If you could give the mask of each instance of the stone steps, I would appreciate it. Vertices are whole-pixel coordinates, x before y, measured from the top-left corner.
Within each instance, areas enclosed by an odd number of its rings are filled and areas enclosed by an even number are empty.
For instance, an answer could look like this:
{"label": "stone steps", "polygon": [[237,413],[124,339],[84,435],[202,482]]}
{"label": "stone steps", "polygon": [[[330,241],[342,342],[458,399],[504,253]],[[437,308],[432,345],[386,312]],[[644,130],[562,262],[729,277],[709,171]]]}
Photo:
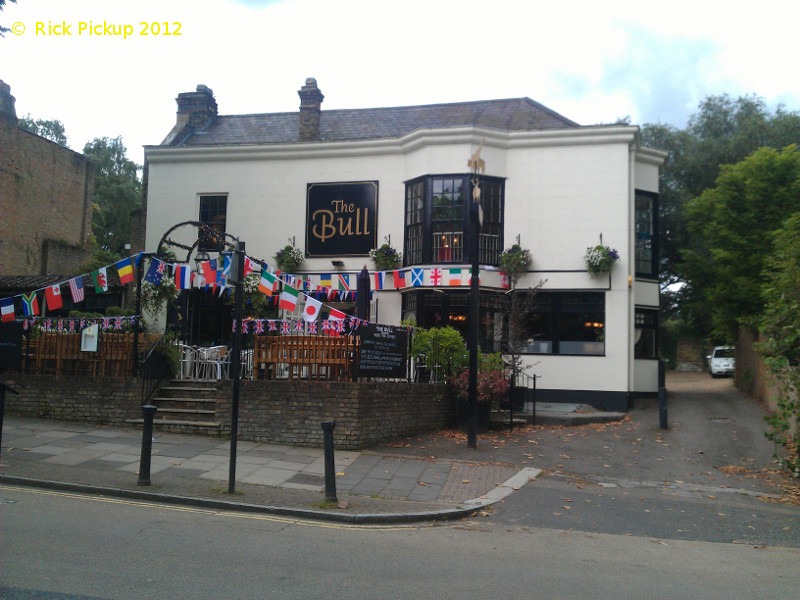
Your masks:
{"label": "stone steps", "polygon": [[[153,421],[154,428],[163,431],[174,431],[192,433],[205,433],[218,436],[222,424],[216,418],[216,400],[217,392],[215,382],[206,382],[187,380],[173,380],[158,390],[158,395],[152,398],[152,404],[158,408]],[[143,419],[131,419],[127,423],[139,425],[143,424]]]}

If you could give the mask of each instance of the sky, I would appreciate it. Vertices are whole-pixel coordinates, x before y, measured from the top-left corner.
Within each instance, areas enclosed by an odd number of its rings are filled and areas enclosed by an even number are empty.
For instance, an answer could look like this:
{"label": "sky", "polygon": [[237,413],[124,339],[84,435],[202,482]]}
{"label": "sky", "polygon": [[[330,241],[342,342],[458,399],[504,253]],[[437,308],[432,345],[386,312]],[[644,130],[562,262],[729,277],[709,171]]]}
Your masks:
{"label": "sky", "polygon": [[65,127],[69,146],[78,151],[93,138],[122,136],[130,159],[142,164],[145,145],[158,145],[175,123],[176,96],[204,84],[214,91],[221,115],[298,111],[298,92],[306,77],[315,77],[324,96],[323,109],[414,105],[518,97],[530,98],[583,125],[610,123],[627,116],[633,124],[662,123],[682,128],[704,98],[711,95],[758,95],[772,111],[779,105],[800,112],[800,80],[797,76],[796,24],[800,11],[797,1],[763,0],[756,5],[699,0],[662,3],[620,0],[570,2],[441,0],[139,0],[135,2],[96,0],[8,0],[0,15],[0,24],[13,30],[0,39],[0,78],[11,87],[18,117],[61,120]]}

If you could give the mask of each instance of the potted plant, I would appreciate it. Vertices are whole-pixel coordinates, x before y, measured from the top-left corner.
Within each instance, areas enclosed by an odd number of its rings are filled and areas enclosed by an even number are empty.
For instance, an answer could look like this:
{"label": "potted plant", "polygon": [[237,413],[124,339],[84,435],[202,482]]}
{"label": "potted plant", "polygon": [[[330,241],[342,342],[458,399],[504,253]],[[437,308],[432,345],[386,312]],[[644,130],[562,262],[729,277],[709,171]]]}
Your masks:
{"label": "potted plant", "polygon": [[499,267],[500,271],[506,274],[508,277],[510,287],[514,288],[520,278],[528,269],[532,261],[531,255],[528,249],[522,248],[520,244],[513,244],[511,247],[503,251],[500,256]]}
{"label": "potted plant", "polygon": [[[500,352],[489,354],[480,354],[479,359],[479,366],[477,380],[477,397],[478,409],[477,430],[482,431],[487,431],[492,407],[495,402],[499,402],[507,398],[510,388],[510,370],[503,360]],[[460,428],[466,427],[468,412],[469,369],[465,368],[450,380],[457,395],[457,414],[458,424]]]}
{"label": "potted plant", "polygon": [[286,245],[283,249],[279,250],[274,256],[279,270],[288,273],[295,273],[304,260],[304,256],[302,251],[292,245]]}
{"label": "potted plant", "polygon": [[369,254],[375,265],[376,269],[385,271],[388,270],[392,270],[398,265],[402,258],[402,255],[389,244],[385,242],[381,247],[370,250]]}
{"label": "potted plant", "polygon": [[585,256],[585,260],[589,274],[593,276],[600,274],[609,272],[614,264],[620,257],[616,249],[613,249],[605,245],[599,244],[595,246],[587,248]]}

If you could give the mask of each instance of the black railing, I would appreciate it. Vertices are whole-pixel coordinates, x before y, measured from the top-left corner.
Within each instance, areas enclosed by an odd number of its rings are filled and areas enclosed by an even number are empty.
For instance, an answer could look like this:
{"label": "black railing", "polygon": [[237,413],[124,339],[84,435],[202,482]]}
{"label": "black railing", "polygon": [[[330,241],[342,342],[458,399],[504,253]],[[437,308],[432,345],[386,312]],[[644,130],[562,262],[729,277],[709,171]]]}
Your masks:
{"label": "black railing", "polygon": [[173,376],[172,367],[164,356],[168,351],[167,346],[174,345],[174,339],[168,335],[163,335],[157,341],[151,349],[144,354],[140,364],[139,371],[142,382],[142,404],[147,405],[162,383]]}

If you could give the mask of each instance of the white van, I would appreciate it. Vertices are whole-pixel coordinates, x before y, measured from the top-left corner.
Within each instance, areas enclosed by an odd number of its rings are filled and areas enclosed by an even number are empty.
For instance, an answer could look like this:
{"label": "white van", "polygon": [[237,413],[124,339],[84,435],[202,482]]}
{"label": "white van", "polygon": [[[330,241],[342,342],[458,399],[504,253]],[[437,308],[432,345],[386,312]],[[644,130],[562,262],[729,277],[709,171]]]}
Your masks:
{"label": "white van", "polygon": [[711,355],[707,356],[709,373],[714,377],[729,375],[733,375],[735,371],[735,348],[731,346],[716,346],[713,350]]}

